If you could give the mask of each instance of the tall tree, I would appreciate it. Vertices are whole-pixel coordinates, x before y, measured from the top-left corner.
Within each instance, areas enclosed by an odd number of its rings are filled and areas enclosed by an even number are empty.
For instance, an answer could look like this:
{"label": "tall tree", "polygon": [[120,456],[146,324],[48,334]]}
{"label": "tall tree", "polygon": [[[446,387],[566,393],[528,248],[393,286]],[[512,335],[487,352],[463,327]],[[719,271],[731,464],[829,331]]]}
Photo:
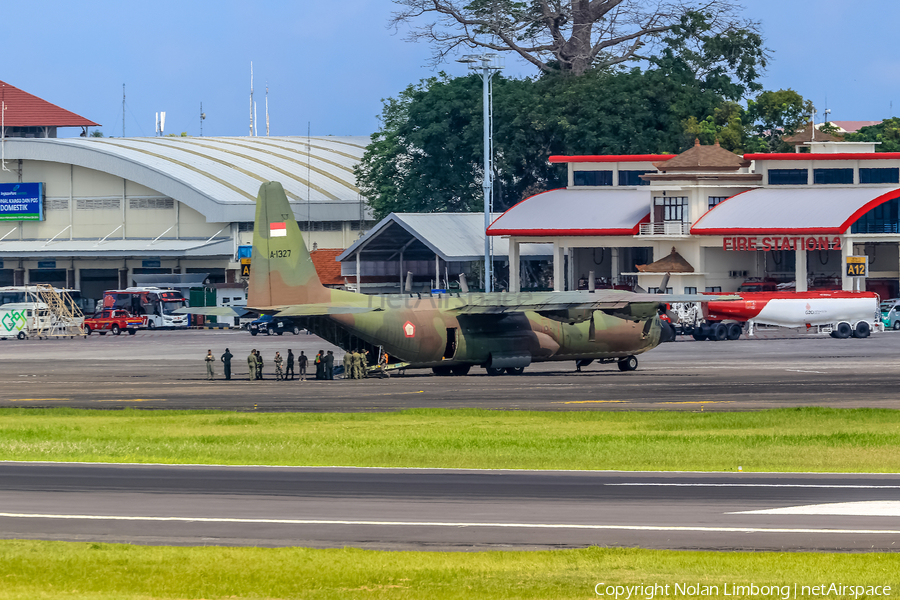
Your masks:
{"label": "tall tree", "polygon": [[390,22],[393,27],[410,26],[408,39],[415,41],[425,40],[433,46],[433,60],[436,65],[463,47],[513,53],[545,72],[558,70],[579,75],[594,67],[605,68],[646,59],[665,46],[663,35],[690,22],[703,21],[708,27],[695,28],[693,42],[700,44],[704,37],[719,37],[724,48],[750,36],[758,36],[759,24],[739,17],[742,6],[729,0],[393,0],[399,7]]}
{"label": "tall tree", "polygon": [[764,141],[769,152],[791,151],[790,146],[783,142],[781,138],[794,134],[802,126],[810,122],[814,104],[810,100],[806,100],[798,93],[790,88],[776,91],[766,91],[759,94],[757,98],[748,101],[747,113],[755,129],[754,134]]}

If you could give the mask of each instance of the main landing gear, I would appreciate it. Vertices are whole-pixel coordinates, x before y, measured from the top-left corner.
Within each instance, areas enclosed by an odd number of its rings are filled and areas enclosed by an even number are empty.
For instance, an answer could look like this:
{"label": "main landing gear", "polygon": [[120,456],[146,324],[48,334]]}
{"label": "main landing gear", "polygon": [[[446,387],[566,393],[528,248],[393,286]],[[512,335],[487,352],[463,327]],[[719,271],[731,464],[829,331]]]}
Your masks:
{"label": "main landing gear", "polygon": [[[599,359],[600,364],[608,364],[614,362],[616,363],[619,370],[624,372],[631,371],[635,371],[638,367],[638,359],[633,355],[618,359],[611,358],[603,359]],[[576,372],[582,372],[581,368],[593,363],[593,359],[578,359],[576,362]]]}
{"label": "main landing gear", "polygon": [[638,359],[634,356],[629,356],[622,359],[617,362],[619,370],[624,372],[629,371],[635,371],[638,366]]}
{"label": "main landing gear", "polygon": [[498,376],[504,373],[511,375],[521,375],[525,372],[525,367],[512,367],[502,368],[486,367],[486,371],[488,375],[493,376]]}

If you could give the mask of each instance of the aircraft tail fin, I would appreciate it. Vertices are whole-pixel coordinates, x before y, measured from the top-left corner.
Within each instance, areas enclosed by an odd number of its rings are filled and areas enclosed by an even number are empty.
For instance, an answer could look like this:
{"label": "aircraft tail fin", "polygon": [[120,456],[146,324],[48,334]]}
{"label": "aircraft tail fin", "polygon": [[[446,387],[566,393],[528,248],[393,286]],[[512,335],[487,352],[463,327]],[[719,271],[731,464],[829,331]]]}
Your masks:
{"label": "aircraft tail fin", "polygon": [[263,307],[330,302],[330,291],[322,285],[283,188],[279,182],[268,182],[261,184],[257,199],[248,298],[248,307]]}

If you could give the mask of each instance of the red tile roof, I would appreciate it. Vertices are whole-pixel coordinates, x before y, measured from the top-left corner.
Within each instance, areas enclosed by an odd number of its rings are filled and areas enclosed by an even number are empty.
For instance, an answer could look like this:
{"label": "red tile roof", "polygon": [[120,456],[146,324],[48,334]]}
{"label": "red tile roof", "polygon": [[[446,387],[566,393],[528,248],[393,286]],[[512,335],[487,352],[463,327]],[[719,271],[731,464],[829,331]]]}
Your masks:
{"label": "red tile roof", "polygon": [[344,279],[341,275],[341,264],[335,260],[344,250],[342,249],[320,249],[313,250],[310,254],[320,280],[323,285],[344,285]]}
{"label": "red tile roof", "polygon": [[78,115],[26,92],[0,80],[0,97],[6,106],[4,120],[6,127],[76,127],[99,126],[99,124]]}
{"label": "red tile roof", "polygon": [[662,172],[675,171],[702,171],[706,170],[719,171],[736,171],[743,167],[749,166],[749,161],[721,147],[718,141],[713,145],[701,145],[699,139],[695,139],[695,143],[693,147],[683,152],[670,160],[653,164]]}
{"label": "red tile roof", "polygon": [[883,121],[834,121],[830,123],[836,126],[845,132],[850,133],[854,133],[858,131],[863,127],[877,125]]}
{"label": "red tile roof", "polygon": [[795,146],[801,144],[814,141],[817,142],[830,142],[843,141],[842,137],[826,133],[821,131],[816,126],[815,135],[815,140],[812,140],[810,123],[808,121],[804,128],[791,136],[786,136],[782,138],[785,143]]}

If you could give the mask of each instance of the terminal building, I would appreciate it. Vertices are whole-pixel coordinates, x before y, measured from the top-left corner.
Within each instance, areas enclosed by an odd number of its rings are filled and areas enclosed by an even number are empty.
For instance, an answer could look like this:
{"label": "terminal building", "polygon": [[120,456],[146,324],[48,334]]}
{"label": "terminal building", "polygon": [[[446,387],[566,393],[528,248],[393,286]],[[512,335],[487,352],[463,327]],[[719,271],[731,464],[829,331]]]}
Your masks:
{"label": "terminal building", "polygon": [[[310,249],[347,248],[371,225],[371,214],[355,183],[353,170],[369,141],[368,137],[180,137],[96,138],[86,133],[98,124],[0,81],[5,107],[2,141],[3,167],[0,171],[0,286],[44,283],[81,290],[83,298],[101,298],[103,290],[134,286],[135,275],[209,274],[208,284],[241,282],[241,257],[249,257],[257,193],[261,182],[281,181]],[[59,127],[82,127],[82,137],[57,138]]]}
{"label": "terminal building", "polygon": [[[672,274],[667,289],[675,293],[734,291],[749,280],[781,289],[870,289],[887,298],[900,296],[900,153],[875,153],[876,144],[812,140],[801,144],[808,151],[786,154],[747,154],[741,157],[718,146],[696,145],[680,155],[552,156],[549,161],[568,166],[568,186],[525,199],[492,222],[487,234],[509,240],[509,290],[521,290],[520,249],[524,244],[552,243],[553,290],[586,289],[592,271],[598,287],[657,289],[666,273]],[[842,268],[849,255],[868,256],[869,277],[862,286]]]}

